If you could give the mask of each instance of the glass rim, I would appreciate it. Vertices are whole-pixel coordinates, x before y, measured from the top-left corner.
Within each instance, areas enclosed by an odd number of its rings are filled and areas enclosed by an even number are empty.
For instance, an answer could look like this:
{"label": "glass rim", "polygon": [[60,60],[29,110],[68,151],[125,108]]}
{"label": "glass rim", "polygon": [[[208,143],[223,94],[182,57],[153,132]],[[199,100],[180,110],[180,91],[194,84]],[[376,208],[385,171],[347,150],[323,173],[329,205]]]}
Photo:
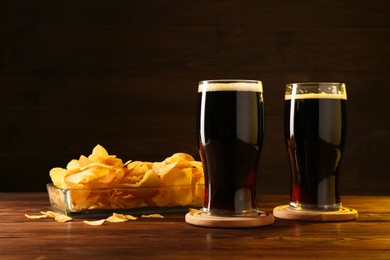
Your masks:
{"label": "glass rim", "polygon": [[241,82],[248,83],[255,83],[259,84],[263,83],[259,80],[249,79],[236,79],[232,78],[234,79],[217,79],[203,80],[199,81],[199,84],[210,83],[233,83],[237,82],[237,83]]}
{"label": "glass rim", "polygon": [[198,86],[198,92],[209,91],[246,91],[259,92],[263,92],[262,81],[258,80],[244,79],[215,79],[211,80],[205,80],[199,81]]}
{"label": "glass rim", "polygon": [[314,82],[297,82],[287,83],[286,86],[296,85],[299,86],[310,86],[333,85],[345,86],[346,84],[342,82],[323,82],[321,81],[317,82],[313,81]]}
{"label": "glass rim", "polygon": [[290,83],[286,84],[285,95],[285,100],[294,99],[316,99],[320,98],[325,99],[342,99],[347,100],[347,94],[346,87],[345,83],[337,82],[302,82],[300,83]]}

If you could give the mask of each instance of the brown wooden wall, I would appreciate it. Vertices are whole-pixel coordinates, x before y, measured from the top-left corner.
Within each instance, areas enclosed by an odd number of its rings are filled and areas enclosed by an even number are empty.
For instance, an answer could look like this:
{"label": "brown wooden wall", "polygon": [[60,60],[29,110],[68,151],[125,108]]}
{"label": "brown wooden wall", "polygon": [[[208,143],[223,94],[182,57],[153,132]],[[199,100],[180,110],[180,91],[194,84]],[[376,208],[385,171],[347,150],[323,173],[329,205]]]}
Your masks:
{"label": "brown wooden wall", "polygon": [[342,194],[390,194],[389,150],[390,146],[389,102],[390,86],[390,0],[316,1],[238,1],[135,0],[125,1],[52,1],[46,0],[24,1],[2,0],[0,7],[0,191],[44,191],[50,168],[65,165],[71,159],[83,154],[88,155],[96,144],[101,144],[111,153],[125,159],[159,161],[177,151],[187,152],[198,158],[195,128],[195,104],[198,81],[206,79],[233,78],[259,79],[263,81],[266,113],[266,134],[259,172],[260,193],[289,193],[289,168],[283,140],[283,119],[284,85],[289,82],[310,81],[341,81],[347,83],[348,97],[348,140],[341,174]]}

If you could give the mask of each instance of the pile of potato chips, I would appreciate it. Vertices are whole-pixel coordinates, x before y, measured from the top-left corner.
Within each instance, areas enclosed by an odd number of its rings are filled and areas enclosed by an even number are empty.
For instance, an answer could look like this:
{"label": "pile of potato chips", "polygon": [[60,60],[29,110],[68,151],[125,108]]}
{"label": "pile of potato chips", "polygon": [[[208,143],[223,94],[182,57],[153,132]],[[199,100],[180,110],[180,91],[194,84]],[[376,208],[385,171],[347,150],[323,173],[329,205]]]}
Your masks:
{"label": "pile of potato chips", "polygon": [[128,209],[142,207],[163,207],[178,206],[199,205],[203,203],[204,191],[204,177],[202,163],[194,160],[193,156],[183,153],[177,153],[161,162],[153,162],[131,161],[124,163],[114,155],[109,155],[104,147],[97,145],[88,157],[82,155],[78,160],[71,160],[65,168],[53,168],[50,172],[50,176],[54,185],[58,188],[68,191],[66,200],[70,203],[70,210],[77,211],[99,209]]}

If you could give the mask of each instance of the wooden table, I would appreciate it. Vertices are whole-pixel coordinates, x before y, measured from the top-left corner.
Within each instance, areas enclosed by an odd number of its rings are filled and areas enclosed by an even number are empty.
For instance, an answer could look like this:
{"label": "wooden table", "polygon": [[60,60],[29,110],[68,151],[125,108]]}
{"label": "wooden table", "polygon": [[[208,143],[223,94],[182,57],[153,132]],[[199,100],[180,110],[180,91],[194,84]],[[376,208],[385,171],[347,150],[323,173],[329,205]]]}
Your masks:
{"label": "wooden table", "polygon": [[[356,221],[332,223],[315,223],[279,220],[270,226],[247,229],[225,229],[203,228],[189,225],[184,222],[185,213],[165,214],[165,219],[140,219],[123,223],[106,223],[101,226],[88,226],[79,218],[67,223],[58,223],[50,219],[28,220],[23,214],[37,214],[43,210],[50,210],[47,195],[43,193],[0,193],[0,259],[7,259],[149,259],[153,258],[176,259],[311,259],[390,259],[390,196],[343,196],[343,205],[355,208],[359,211],[359,217]],[[259,202],[262,210],[271,211],[273,207],[286,203],[288,197],[279,195],[260,195]]]}

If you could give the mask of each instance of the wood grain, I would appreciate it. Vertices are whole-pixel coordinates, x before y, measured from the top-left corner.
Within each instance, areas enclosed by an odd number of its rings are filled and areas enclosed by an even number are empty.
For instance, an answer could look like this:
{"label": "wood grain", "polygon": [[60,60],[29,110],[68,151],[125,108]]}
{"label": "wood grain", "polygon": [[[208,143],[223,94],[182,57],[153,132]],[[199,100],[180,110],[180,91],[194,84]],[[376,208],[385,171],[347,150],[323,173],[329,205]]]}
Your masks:
{"label": "wood grain", "polygon": [[[211,259],[226,257],[234,259],[252,259],[256,258],[269,259],[285,258],[294,259],[328,259],[332,258],[353,259],[390,259],[390,243],[389,239],[390,227],[390,196],[344,196],[343,204],[359,210],[359,217],[356,221],[325,223],[293,221],[276,219],[275,223],[266,227],[238,229],[202,228],[186,224],[184,220],[185,213],[163,214],[165,219],[143,219],[122,223],[108,223],[95,227],[84,224],[82,219],[75,219],[71,222],[59,223],[49,219],[29,220],[23,214],[36,214],[43,210],[50,210],[47,193],[0,193],[0,225],[1,235],[0,254],[3,259],[67,259],[71,258],[96,259],[152,259],[156,258],[183,259],[197,259],[201,257]],[[260,209],[271,212],[274,207],[285,203],[288,198],[282,195],[262,195],[258,197]]]}
{"label": "wood grain", "polygon": [[39,0],[31,2],[5,0],[0,3],[0,157],[0,191],[43,191],[49,179],[48,172],[52,167],[63,166],[73,158],[89,154],[94,146],[99,143],[115,154],[125,159],[159,161],[178,151],[187,152],[198,158],[195,124],[195,109],[197,82],[204,79],[231,78],[259,79],[263,81],[266,114],[264,147],[259,168],[258,192],[287,194],[289,190],[289,167],[283,140],[283,96],[285,83],[296,81],[342,81],[347,84],[348,98],[348,118],[347,145],[341,171],[341,194],[390,194],[390,177],[387,166],[390,143],[390,125],[387,114],[390,108],[387,98],[390,94],[390,2],[385,0],[367,1],[289,1],[215,1],[211,2],[165,1],[94,1],[93,5],[83,1],[76,2]]}

